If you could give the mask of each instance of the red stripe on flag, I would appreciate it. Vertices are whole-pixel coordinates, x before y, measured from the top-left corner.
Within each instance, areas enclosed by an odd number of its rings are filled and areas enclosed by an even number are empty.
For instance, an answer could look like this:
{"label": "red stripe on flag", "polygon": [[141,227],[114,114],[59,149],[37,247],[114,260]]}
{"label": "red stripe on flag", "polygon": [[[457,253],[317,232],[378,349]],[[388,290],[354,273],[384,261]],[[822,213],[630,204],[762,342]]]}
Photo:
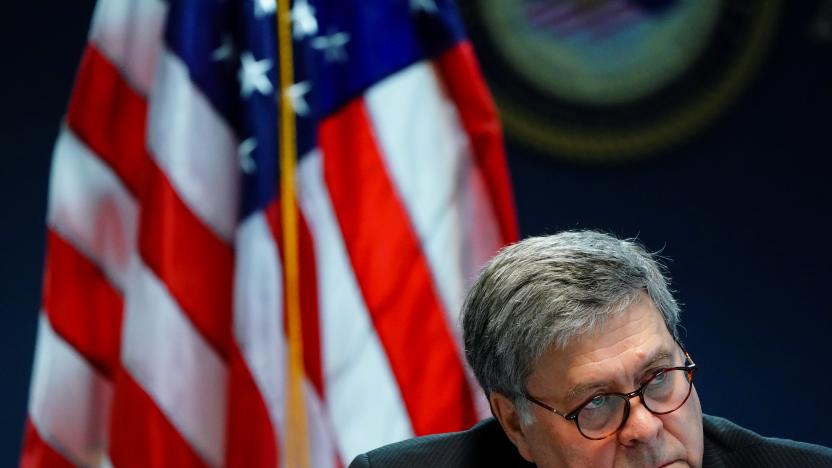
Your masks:
{"label": "red stripe on flag", "polygon": [[68,461],[41,438],[33,424],[27,419],[25,425],[23,445],[19,464],[20,468],[41,468],[45,467],[54,468],[72,468],[74,465]]}
{"label": "red stripe on flag", "polygon": [[482,170],[497,216],[503,241],[507,243],[516,241],[519,237],[518,227],[510,178],[503,145],[502,134],[496,108],[481,76],[478,64],[470,43],[462,42],[441,55],[437,61],[440,73],[451,97],[459,112],[465,130],[471,140],[476,161]]}
{"label": "red stripe on flag", "polygon": [[[312,384],[321,399],[324,395],[324,387],[322,366],[320,353],[321,353],[316,263],[313,243],[306,219],[296,205],[298,225],[299,273],[300,300],[303,356],[305,375]],[[281,252],[281,258],[285,258],[283,251],[280,202],[277,197],[264,209],[264,214],[269,226],[272,236]],[[283,315],[284,330],[288,330],[287,317]],[[285,293],[284,295],[284,311],[285,309]]]}
{"label": "red stripe on flag", "polygon": [[477,420],[464,371],[436,291],[433,286],[429,267],[405,209],[388,175],[371,131],[371,125],[363,102],[357,99],[323,122],[320,127],[319,140],[324,160],[324,176],[355,275],[379,337],[385,349],[416,435],[457,430],[468,427]]}
{"label": "red stripe on flag", "polygon": [[139,234],[139,249],[146,263],[166,286],[181,308],[197,329],[224,359],[228,358],[231,335],[233,255],[232,249],[192,213],[180,198],[164,173],[154,163],[150,163],[146,181],[146,189],[143,194]]}
{"label": "red stripe on flag", "polygon": [[278,450],[276,434],[271,422],[267,408],[238,347],[234,345],[229,364],[229,380],[226,441],[226,466],[230,468],[247,467],[276,467],[278,462]]}
{"label": "red stripe on flag", "polygon": [[[207,466],[162,413],[151,398],[123,369],[119,368],[116,372],[115,381],[115,395],[112,408],[110,442],[110,455],[114,466],[143,468],[152,467],[200,467]],[[194,389],[194,391],[209,391],[212,389]]]}
{"label": "red stripe on flag", "polygon": [[110,379],[119,361],[121,328],[123,304],[119,292],[112,287],[108,280],[98,268],[54,231],[50,229],[47,233],[47,244],[48,254],[44,273],[43,304],[53,329],[80,353],[101,373]]}
{"label": "red stripe on flag", "polygon": [[70,127],[88,147],[110,166],[134,196],[139,195],[148,160],[146,149],[146,126],[147,106],[144,98],[125,83],[116,67],[107,60],[92,44],[88,44],[79,69],[67,114],[67,120]]}

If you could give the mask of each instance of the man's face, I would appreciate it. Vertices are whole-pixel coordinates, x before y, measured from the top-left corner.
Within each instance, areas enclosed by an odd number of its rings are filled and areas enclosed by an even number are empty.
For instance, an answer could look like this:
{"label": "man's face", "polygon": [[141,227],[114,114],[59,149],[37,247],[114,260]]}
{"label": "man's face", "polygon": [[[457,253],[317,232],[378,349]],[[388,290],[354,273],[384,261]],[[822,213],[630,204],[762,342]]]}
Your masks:
{"label": "man's face", "polygon": [[[701,406],[695,388],[683,406],[669,414],[658,416],[649,412],[637,397],[630,400],[631,409],[626,424],[616,433],[602,440],[590,440],[582,436],[574,423],[535,405],[530,405],[535,421],[529,425],[521,424],[512,403],[500,395],[493,395],[491,399],[496,415],[523,457],[541,467],[638,467],[683,466],[700,467],[703,453],[703,436]],[[609,319],[603,329],[574,339],[563,349],[551,349],[543,355],[527,382],[527,392],[566,415],[595,394],[609,392],[628,393],[639,387],[650,374],[658,368],[683,365],[682,352],[666,328],[659,312],[648,296],[643,295],[641,301]]]}

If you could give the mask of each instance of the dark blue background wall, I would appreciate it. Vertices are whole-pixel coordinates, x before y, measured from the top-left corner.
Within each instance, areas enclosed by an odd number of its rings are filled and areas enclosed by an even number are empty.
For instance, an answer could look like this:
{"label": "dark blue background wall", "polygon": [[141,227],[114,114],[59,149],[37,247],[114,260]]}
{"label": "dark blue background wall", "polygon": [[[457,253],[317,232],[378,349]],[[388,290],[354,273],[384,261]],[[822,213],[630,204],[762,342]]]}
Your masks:
{"label": "dark blue background wall", "polygon": [[759,75],[740,100],[712,127],[684,145],[640,163],[616,167],[581,166],[554,162],[509,141],[510,160],[522,233],[528,235],[574,228],[598,228],[624,236],[638,236],[651,250],[663,249],[683,310],[687,346],[701,368],[696,384],[705,412],[726,417],[766,435],[798,439],[832,446],[832,433],[828,421],[832,413],[832,375],[826,367],[832,348],[832,303],[829,296],[832,268],[831,219],[832,131],[832,42],[812,38],[810,25],[819,9],[818,2],[788,2],[775,41]]}
{"label": "dark blue background wall", "polygon": [[[637,236],[651,249],[664,249],[683,310],[687,347],[702,368],[696,382],[705,411],[732,419],[763,434],[832,445],[832,432],[825,423],[832,414],[832,376],[827,366],[831,354],[832,306],[829,297],[832,257],[830,249],[830,198],[832,82],[832,42],[812,38],[809,25],[819,8],[818,2],[788,2],[775,41],[760,74],[741,98],[715,125],[684,145],[644,161],[617,167],[584,166],[557,162],[510,142],[508,147],[522,233],[527,236],[570,228],[599,228],[624,236]],[[0,310],[4,315],[0,334],[3,384],[0,388],[0,467],[16,464],[25,414],[39,300],[43,253],[45,204],[50,156],[85,37],[93,2],[73,1],[34,5],[12,4],[4,7],[3,109],[0,142],[4,154],[0,178],[3,212],[0,233]]]}

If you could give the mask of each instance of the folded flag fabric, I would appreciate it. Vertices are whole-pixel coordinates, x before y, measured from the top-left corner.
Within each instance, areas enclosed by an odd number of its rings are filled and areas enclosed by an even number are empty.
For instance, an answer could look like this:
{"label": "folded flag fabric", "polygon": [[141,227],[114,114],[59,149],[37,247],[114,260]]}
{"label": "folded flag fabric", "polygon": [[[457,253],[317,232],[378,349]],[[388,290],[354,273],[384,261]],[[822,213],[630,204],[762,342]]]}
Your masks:
{"label": "folded flag fabric", "polygon": [[[297,210],[298,293],[301,323],[303,427],[309,467],[344,467],[357,453],[410,436],[464,429],[489,412],[464,362],[456,319],[466,288],[480,266],[501,246],[518,238],[516,220],[498,120],[454,5],[447,0],[294,0],[282,17],[274,0],[99,0],[66,116],[55,146],[49,192],[47,247],[42,303],[21,466],[288,466],[285,438],[294,428],[287,419],[287,348],[284,226],[281,222],[279,103],[286,99],[294,110],[296,161],[293,205]],[[277,32],[280,20],[291,27],[291,61],[283,54]],[[291,64],[292,85],[281,87],[278,75]]]}

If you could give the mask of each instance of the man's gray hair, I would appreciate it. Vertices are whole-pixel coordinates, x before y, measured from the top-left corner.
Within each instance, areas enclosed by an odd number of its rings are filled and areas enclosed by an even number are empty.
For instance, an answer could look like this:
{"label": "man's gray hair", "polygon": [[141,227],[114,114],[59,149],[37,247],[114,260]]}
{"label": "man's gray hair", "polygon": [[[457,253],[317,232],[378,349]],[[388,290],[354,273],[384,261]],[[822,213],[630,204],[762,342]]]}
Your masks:
{"label": "man's gray hair", "polygon": [[622,240],[603,233],[591,231],[568,231],[548,236],[528,238],[503,249],[484,267],[468,294],[462,309],[463,334],[466,358],[487,396],[496,391],[513,400],[525,422],[530,422],[531,416],[524,396],[526,382],[540,356],[553,345],[562,348],[573,338],[603,326],[608,317],[639,301],[642,292],[646,292],[661,313],[669,331],[678,338],[679,308],[669,289],[662,265],[635,240]]}

